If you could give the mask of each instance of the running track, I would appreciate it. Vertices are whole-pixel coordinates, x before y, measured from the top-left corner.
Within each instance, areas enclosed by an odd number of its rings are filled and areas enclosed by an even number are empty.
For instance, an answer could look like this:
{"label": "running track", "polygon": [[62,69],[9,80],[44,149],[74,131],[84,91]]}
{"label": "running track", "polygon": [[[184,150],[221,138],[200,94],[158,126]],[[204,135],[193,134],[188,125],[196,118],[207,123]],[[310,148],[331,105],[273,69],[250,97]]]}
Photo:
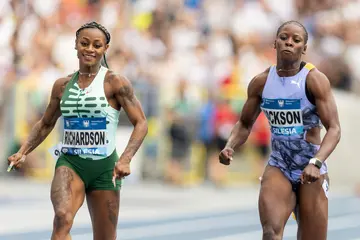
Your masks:
{"label": "running track", "polygon": [[[234,189],[215,189],[211,187],[200,187],[189,189],[172,188],[158,184],[138,184],[134,185],[124,185],[120,221],[118,227],[118,239],[147,240],[180,240],[184,239],[191,240],[242,240],[261,239],[261,230],[256,206],[258,190],[257,186]],[[49,199],[49,183],[37,183],[19,180],[11,180],[0,179],[0,240],[11,240],[38,240],[49,239],[52,222],[52,210]],[[332,191],[330,197],[330,210],[328,240],[360,240],[360,200],[351,195],[351,192],[339,188]],[[73,240],[92,239],[91,228],[86,206],[85,204],[80,210],[74,224],[72,234]],[[284,240],[296,239],[296,222],[290,218],[285,231]]]}

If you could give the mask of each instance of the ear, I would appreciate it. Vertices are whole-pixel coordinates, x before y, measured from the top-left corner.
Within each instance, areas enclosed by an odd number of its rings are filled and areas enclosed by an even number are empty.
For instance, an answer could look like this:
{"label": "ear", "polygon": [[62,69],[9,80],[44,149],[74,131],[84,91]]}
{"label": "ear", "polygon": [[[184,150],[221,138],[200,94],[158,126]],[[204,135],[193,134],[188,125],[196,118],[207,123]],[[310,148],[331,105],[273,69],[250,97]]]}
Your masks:
{"label": "ear", "polygon": [[106,44],[104,53],[106,53],[108,48],[109,48],[109,44]]}
{"label": "ear", "polygon": [[75,50],[77,50],[77,39],[75,39]]}
{"label": "ear", "polygon": [[304,49],[302,53],[304,56],[306,54],[307,46],[306,44],[304,47]]}
{"label": "ear", "polygon": [[276,49],[276,39],[274,42],[273,48]]}

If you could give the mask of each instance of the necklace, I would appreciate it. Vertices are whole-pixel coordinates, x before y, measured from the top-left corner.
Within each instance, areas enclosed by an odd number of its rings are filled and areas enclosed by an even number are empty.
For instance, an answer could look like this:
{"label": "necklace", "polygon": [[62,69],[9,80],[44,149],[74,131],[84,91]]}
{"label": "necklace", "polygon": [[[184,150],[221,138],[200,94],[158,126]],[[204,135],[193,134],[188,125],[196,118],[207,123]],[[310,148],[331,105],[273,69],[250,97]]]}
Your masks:
{"label": "necklace", "polygon": [[79,71],[79,74],[82,75],[88,75],[88,77],[94,76],[98,73],[83,73]]}
{"label": "necklace", "polygon": [[97,75],[97,74],[100,69],[99,67],[99,70],[95,73],[84,73],[80,72],[80,71],[79,69],[79,74],[82,75],[88,75],[88,77],[94,76]]}

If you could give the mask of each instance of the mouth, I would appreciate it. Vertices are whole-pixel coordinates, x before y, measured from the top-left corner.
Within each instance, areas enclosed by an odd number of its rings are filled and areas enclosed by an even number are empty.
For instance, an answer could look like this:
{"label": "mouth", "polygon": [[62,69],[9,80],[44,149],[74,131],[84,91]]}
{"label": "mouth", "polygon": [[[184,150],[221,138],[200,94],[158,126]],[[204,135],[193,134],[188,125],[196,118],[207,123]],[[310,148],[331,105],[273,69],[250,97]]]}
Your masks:
{"label": "mouth", "polygon": [[293,51],[286,49],[281,51],[284,53],[291,54],[293,53]]}
{"label": "mouth", "polygon": [[87,61],[91,61],[95,59],[97,57],[95,55],[91,54],[83,54],[84,59]]}

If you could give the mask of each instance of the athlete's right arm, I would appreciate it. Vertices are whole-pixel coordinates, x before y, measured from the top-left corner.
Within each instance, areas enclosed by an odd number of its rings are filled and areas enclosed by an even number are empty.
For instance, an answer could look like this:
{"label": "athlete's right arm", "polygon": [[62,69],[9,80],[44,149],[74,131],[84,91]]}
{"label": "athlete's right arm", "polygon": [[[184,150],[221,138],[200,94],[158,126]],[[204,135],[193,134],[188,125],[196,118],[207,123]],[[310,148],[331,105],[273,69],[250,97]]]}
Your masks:
{"label": "athlete's right arm", "polygon": [[30,153],[38,146],[42,143],[52,130],[54,127],[58,118],[61,116],[60,105],[60,95],[66,80],[62,78],[57,80],[54,84],[52,90],[50,100],[45,112],[41,119],[34,125],[26,141],[21,147],[18,152],[9,157],[8,160],[11,163],[16,167],[24,160],[23,156]]}
{"label": "athlete's right arm", "polygon": [[230,136],[225,147],[221,152],[219,156],[219,159],[222,164],[229,165],[233,154],[235,149],[245,143],[251,131],[253,125],[261,111],[260,107],[261,101],[261,96],[268,74],[268,69],[266,71],[258,75],[252,79],[248,87],[247,94],[247,99],[244,105],[239,119],[233,128]]}

